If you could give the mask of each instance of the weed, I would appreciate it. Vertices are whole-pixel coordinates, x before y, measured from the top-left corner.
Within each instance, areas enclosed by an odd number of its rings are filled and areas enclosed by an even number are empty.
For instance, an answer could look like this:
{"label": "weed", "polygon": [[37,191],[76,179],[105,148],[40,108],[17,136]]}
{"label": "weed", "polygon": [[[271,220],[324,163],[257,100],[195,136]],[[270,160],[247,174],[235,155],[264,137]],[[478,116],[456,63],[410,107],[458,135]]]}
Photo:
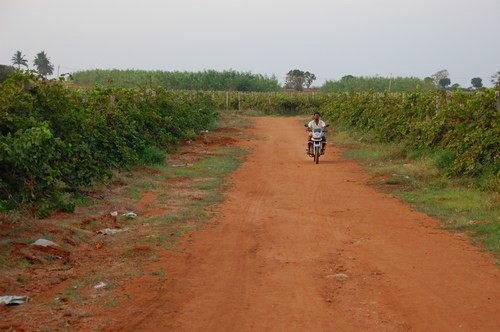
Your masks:
{"label": "weed", "polygon": [[130,194],[129,194],[131,198],[132,199],[136,201],[140,201],[138,200],[142,199],[143,195],[139,192],[137,188],[133,188],[130,190]]}
{"label": "weed", "polygon": [[150,190],[154,188],[156,186],[153,183],[149,182],[143,182],[145,183],[141,183],[141,188],[145,190]]}
{"label": "weed", "polygon": [[84,302],[86,298],[80,294],[81,290],[85,285],[85,283],[83,280],[79,280],[72,283],[71,287],[65,290],[57,297],[53,300],[54,305],[55,304],[60,305],[63,300],[69,302],[75,302],[80,304]]}
{"label": "weed", "polygon": [[162,267],[160,270],[151,271],[149,274],[153,276],[155,276],[162,280],[165,278],[165,273]]}
{"label": "weed", "polygon": [[153,165],[160,165],[165,163],[166,156],[166,152],[154,146],[148,146],[139,152],[139,159],[141,164],[146,166]]}
{"label": "weed", "polygon": [[105,303],[107,305],[105,306],[112,307],[117,307],[119,304],[119,299],[116,297],[113,298],[113,299]]}

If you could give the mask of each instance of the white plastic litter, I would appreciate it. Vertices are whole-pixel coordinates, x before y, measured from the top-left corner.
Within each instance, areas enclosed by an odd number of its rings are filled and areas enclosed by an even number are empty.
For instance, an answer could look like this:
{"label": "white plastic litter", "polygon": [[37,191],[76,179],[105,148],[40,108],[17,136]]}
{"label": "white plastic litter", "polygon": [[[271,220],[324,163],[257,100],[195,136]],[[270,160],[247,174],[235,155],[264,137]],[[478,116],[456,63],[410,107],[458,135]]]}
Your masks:
{"label": "white plastic litter", "polygon": [[0,296],[0,304],[11,305],[17,305],[26,303],[29,299],[29,297],[25,296]]}
{"label": "white plastic litter", "polygon": [[118,212],[116,211],[114,211],[109,214],[113,217],[117,217],[118,216]]}
{"label": "white plastic litter", "polygon": [[133,219],[137,217],[137,214],[131,211],[131,212],[126,213],[122,215],[122,216]]}
{"label": "white plastic litter", "polygon": [[32,244],[32,245],[37,246],[48,247],[52,246],[53,247],[60,247],[59,245],[49,240],[43,239],[39,239]]}
{"label": "white plastic litter", "polygon": [[107,285],[106,283],[101,281],[101,282],[94,286],[95,289],[98,289],[106,287]]}
{"label": "white plastic litter", "polygon": [[120,229],[116,229],[106,228],[98,231],[96,232],[99,234],[109,235],[113,235],[117,233],[123,232],[128,230],[128,228]]}
{"label": "white plastic litter", "polygon": [[173,168],[186,167],[191,167],[192,165],[193,164],[185,163],[183,164],[173,164],[172,166]]}

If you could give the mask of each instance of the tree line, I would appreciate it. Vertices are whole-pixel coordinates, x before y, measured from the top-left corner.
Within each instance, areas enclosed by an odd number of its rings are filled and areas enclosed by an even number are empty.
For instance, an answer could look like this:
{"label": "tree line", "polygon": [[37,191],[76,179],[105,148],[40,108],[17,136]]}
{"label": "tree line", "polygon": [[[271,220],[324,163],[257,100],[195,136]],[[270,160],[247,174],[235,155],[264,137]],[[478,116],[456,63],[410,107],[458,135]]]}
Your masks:
{"label": "tree line", "polygon": [[397,77],[393,78],[381,77],[356,77],[351,75],[347,75],[336,81],[334,80],[326,81],[323,85],[321,89],[324,92],[364,92],[369,91],[382,92],[386,91],[395,92],[401,92],[414,91],[418,89],[422,91],[430,91],[435,90],[433,83],[416,77]]}
{"label": "tree line", "polygon": [[[234,91],[276,92],[282,89],[301,91],[305,88],[310,89],[317,76],[313,73],[297,69],[290,70],[286,75],[283,87],[274,75],[270,76],[231,70],[222,71],[208,70],[196,72],[178,71],[114,70],[106,70],[97,69],[80,71],[72,74],[74,82],[81,85],[89,85],[100,84],[119,87],[158,86],[173,90]],[[471,78],[471,87],[463,88],[457,83],[452,84],[448,70],[444,69],[423,79],[415,77],[376,77],[347,75],[338,80],[328,80],[320,87],[323,92],[363,92],[367,91],[384,92],[401,92],[443,90],[476,90],[483,87],[483,80],[479,77]],[[5,80],[10,73],[16,70],[29,69],[28,61],[25,54],[18,50],[14,54],[11,59],[11,66],[5,65],[0,65],[0,83]],[[54,66],[45,51],[40,51],[33,60],[33,67],[40,76],[45,77],[53,74]],[[491,77],[491,83],[496,87],[500,87],[500,70]]]}
{"label": "tree line", "polygon": [[[379,92],[409,92],[418,90],[423,91],[429,91],[438,90],[445,91],[450,90],[454,91],[458,90],[467,91],[476,90],[484,87],[482,78],[478,77],[471,78],[471,86],[467,88],[461,87],[458,83],[452,84],[448,70],[443,69],[430,76],[426,77],[422,79],[414,77],[370,77],[362,76],[358,77],[350,75],[346,75],[339,80],[327,80],[320,89],[324,92],[366,92],[370,91]],[[500,87],[500,71],[491,76],[491,82],[495,87]]]}
{"label": "tree line", "polygon": [[155,87],[160,86],[166,89],[173,90],[225,91],[252,91],[269,92],[282,90],[276,76],[269,76],[247,72],[240,72],[232,70],[221,71],[209,70],[196,72],[178,71],[162,71],[158,70],[154,71],[138,70],[106,70],[97,69],[91,70],[81,71],[71,74],[75,83],[81,85],[93,85],[97,83],[107,86],[122,87],[152,86]]}

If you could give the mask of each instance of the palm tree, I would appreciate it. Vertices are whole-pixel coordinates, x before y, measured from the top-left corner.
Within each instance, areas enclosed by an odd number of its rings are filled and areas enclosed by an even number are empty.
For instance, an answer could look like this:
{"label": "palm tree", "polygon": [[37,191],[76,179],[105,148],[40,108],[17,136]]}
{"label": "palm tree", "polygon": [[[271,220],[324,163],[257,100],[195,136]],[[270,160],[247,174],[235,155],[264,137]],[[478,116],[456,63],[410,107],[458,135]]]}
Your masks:
{"label": "palm tree", "polygon": [[17,65],[18,70],[20,70],[20,67],[23,66],[28,67],[28,62],[25,58],[21,51],[16,51],[16,52],[12,58],[11,57],[11,61],[13,65]]}
{"label": "palm tree", "polygon": [[51,63],[49,58],[48,58],[46,53],[42,50],[41,52],[37,54],[34,60],[34,65],[37,69],[38,73],[44,77],[53,73],[54,67]]}

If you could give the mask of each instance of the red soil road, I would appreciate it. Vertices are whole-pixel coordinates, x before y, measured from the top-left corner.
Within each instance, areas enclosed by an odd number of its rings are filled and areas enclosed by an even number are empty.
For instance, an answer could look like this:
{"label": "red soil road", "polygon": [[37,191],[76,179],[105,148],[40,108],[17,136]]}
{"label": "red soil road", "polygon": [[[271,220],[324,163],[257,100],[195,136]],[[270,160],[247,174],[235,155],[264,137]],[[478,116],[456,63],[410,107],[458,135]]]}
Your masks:
{"label": "red soil road", "polygon": [[402,203],[391,195],[379,192],[366,184],[369,179],[355,162],[342,159],[338,149],[331,145],[317,166],[304,153],[304,133],[299,120],[291,118],[258,118],[252,131],[256,136],[253,153],[232,178],[234,186],[227,195],[227,200],[220,209],[220,223],[190,235],[191,243],[185,243],[186,253],[167,253],[155,267],[163,266],[166,279],[164,291],[152,298],[146,293],[136,296],[133,306],[118,308],[119,313],[109,331],[440,331],[500,331],[500,288],[499,271],[491,257],[470,244],[464,236],[440,230],[438,222]]}

